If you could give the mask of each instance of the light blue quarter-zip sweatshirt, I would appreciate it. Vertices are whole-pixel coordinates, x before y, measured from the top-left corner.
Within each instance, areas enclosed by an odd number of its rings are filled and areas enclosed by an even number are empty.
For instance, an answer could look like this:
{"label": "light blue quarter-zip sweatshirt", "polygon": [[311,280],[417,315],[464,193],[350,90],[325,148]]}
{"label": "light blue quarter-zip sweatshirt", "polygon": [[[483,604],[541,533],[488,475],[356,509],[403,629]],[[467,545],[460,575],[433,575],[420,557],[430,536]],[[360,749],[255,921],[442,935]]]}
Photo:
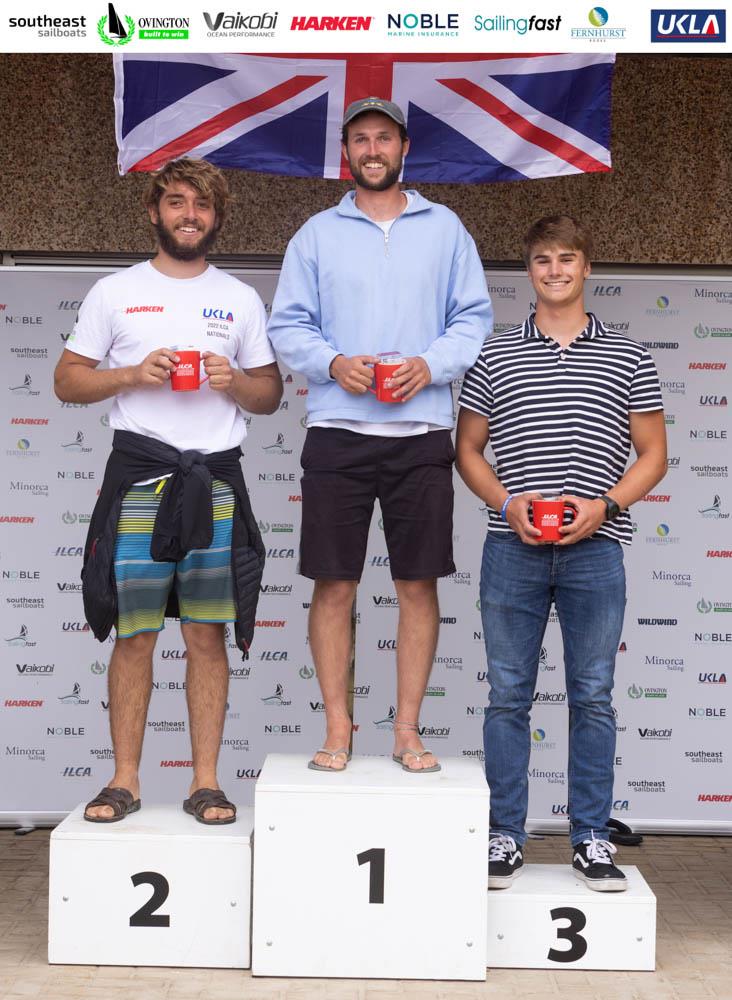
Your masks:
{"label": "light blue quarter-zip sweatshirt", "polygon": [[[492,328],[493,312],[482,267],[474,242],[454,212],[411,191],[408,208],[395,220],[388,235],[355,205],[355,192],[351,191],[334,207],[310,218],[292,238],[285,256],[268,326],[269,339],[285,364],[308,377],[308,420],[347,419],[371,422],[418,421],[449,427],[453,422],[451,382],[472,366]],[[329,374],[329,367],[335,356],[373,355],[394,350],[406,356],[422,356],[429,366],[433,382],[404,405],[381,404],[371,393],[356,395],[345,392]]]}

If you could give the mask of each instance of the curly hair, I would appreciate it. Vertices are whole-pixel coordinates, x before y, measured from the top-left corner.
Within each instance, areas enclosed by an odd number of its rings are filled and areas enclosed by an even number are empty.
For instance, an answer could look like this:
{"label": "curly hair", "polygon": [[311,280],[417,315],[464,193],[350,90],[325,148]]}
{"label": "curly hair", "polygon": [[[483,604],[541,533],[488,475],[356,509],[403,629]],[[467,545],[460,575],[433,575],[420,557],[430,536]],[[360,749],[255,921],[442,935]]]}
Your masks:
{"label": "curly hair", "polygon": [[143,203],[147,209],[158,209],[162,194],[172,183],[184,183],[189,185],[200,194],[212,200],[216,215],[216,230],[220,229],[225,219],[228,206],[232,198],[226,178],[221,170],[206,160],[187,157],[183,157],[171,161],[150,176],[149,183],[143,196]]}

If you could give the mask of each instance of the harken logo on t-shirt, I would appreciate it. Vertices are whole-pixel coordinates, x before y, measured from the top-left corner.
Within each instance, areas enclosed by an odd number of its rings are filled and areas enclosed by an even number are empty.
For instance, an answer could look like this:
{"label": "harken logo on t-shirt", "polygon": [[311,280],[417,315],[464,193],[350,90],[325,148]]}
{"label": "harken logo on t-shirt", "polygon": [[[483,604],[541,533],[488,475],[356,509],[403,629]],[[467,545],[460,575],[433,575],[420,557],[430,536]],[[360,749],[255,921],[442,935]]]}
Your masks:
{"label": "harken logo on t-shirt", "polygon": [[203,312],[203,317],[209,319],[216,319],[231,323],[234,319],[232,312],[219,308],[204,307]]}
{"label": "harken logo on t-shirt", "polygon": [[160,305],[135,305],[126,307],[125,311],[127,314],[142,313],[160,313],[164,312],[164,306]]}

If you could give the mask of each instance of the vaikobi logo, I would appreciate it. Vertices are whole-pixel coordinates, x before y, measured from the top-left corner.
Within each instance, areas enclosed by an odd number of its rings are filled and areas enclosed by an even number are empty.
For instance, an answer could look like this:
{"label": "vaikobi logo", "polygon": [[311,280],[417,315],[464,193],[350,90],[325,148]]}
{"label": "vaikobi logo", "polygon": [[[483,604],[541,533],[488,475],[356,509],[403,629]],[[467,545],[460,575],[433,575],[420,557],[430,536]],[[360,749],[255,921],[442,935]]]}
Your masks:
{"label": "vaikobi logo", "polygon": [[112,46],[122,46],[128,44],[132,39],[136,30],[136,26],[134,20],[126,14],[121,19],[115,9],[113,3],[108,3],[108,14],[97,21],[97,33],[104,44]]}
{"label": "vaikobi logo", "polygon": [[722,43],[726,41],[726,11],[722,9],[651,9],[651,43]]}
{"label": "vaikobi logo", "polygon": [[208,37],[226,36],[231,38],[238,37],[274,37],[279,12],[269,12],[250,14],[245,15],[238,11],[234,13],[219,12],[215,13],[203,12],[203,17],[206,25]]}

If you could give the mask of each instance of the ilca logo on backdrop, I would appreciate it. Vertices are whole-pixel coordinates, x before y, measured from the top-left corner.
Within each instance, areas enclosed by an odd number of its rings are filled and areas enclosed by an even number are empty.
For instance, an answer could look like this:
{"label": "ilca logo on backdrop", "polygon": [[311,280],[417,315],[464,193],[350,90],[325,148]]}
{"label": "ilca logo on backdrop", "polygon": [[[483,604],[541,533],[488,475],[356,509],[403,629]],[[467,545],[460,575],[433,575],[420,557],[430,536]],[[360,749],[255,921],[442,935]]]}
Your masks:
{"label": "ilca logo on backdrop", "polygon": [[722,9],[651,9],[651,43],[722,43],[726,41],[726,11]]}

